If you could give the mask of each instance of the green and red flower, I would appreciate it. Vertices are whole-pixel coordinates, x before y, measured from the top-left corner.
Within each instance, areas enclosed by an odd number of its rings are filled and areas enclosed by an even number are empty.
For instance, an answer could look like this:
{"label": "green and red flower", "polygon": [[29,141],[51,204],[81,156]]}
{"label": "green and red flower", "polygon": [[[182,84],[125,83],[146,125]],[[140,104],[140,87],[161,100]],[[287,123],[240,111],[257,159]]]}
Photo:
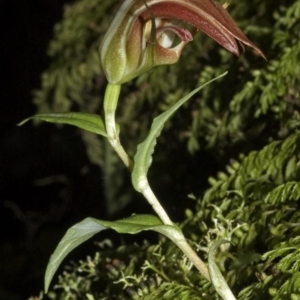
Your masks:
{"label": "green and red flower", "polygon": [[[169,64],[177,62],[185,45],[192,40],[195,33],[200,30],[207,34],[232,53],[239,55],[240,52],[239,45],[244,49],[244,45],[248,45],[257,51],[260,55],[264,57],[263,52],[247,38],[239,28],[223,6],[211,0],[125,0],[121,5],[103,39],[100,50],[102,67],[109,82],[113,84],[121,84],[132,79],[151,68],[158,65]],[[186,23],[191,25],[195,28],[191,31],[186,28]],[[174,40],[176,36],[179,38],[180,42],[174,46]]]}

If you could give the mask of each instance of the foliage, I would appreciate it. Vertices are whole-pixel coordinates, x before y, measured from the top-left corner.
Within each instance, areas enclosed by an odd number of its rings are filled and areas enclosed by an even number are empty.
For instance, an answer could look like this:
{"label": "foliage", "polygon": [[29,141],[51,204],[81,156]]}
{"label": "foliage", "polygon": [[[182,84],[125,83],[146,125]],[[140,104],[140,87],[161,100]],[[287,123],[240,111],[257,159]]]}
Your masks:
{"label": "foliage", "polygon": [[[279,295],[297,293],[296,277],[298,270],[297,244],[299,232],[299,204],[297,203],[300,198],[299,181],[299,166],[295,162],[299,161],[300,134],[296,133],[280,142],[273,142],[259,151],[254,151],[239,161],[233,161],[225,173],[219,173],[217,178],[210,178],[212,187],[207,190],[202,200],[198,205],[196,215],[191,213],[186,221],[187,232],[193,232],[189,237],[199,243],[199,234],[195,235],[196,231],[210,232],[209,240],[218,236],[231,240],[233,244],[229,262],[225,262],[226,257],[224,257],[223,270],[227,275],[228,282],[235,287],[236,291],[241,291],[238,299],[261,299],[262,295],[268,295],[270,291],[281,290]],[[205,247],[207,241],[203,239],[202,243]],[[249,288],[245,288],[251,281],[252,283]],[[195,224],[190,227],[191,220]]]}
{"label": "foliage", "polygon": [[[251,54],[247,54],[238,59],[218,47],[206,36],[199,36],[183,52],[180,62],[174,65],[157,68],[141,76],[124,89],[119,114],[118,122],[122,128],[125,145],[130,152],[143,137],[153,116],[169,107],[200,84],[228,70],[229,74],[217,85],[212,85],[203,90],[194,103],[187,104],[169,124],[161,143],[164,157],[171,157],[177,148],[187,148],[192,153],[207,157],[209,151],[209,173],[220,171],[217,176],[209,178],[210,187],[205,190],[196,190],[197,194],[203,191],[203,196],[197,199],[195,210],[186,209],[186,218],[181,224],[183,232],[204,257],[208,251],[208,245],[217,238],[231,241],[233,245],[223,244],[217,254],[217,263],[234,293],[241,300],[269,298],[274,299],[300,299],[299,208],[300,191],[299,168],[300,138],[298,131],[300,123],[299,106],[300,82],[300,45],[299,41],[300,25],[300,1],[255,1],[234,1],[228,8],[241,27],[262,49],[269,60],[267,64]],[[211,286],[196,272],[173,244],[163,238],[156,246],[148,244],[105,248],[85,260],[68,267],[48,296],[52,299],[159,299],[218,299]],[[55,27],[55,39],[50,43],[49,54],[53,60],[51,67],[42,75],[42,88],[34,97],[40,113],[79,111],[92,113],[99,112],[105,81],[99,66],[98,46],[118,1],[80,0],[74,4],[66,7],[64,20]],[[88,137],[82,132],[92,161],[106,165],[106,177],[112,179],[119,168],[115,162],[113,155],[96,137]],[[117,196],[107,183],[109,204]],[[115,190],[122,191],[123,181],[113,185]],[[153,170],[153,176],[161,175],[161,170]],[[203,188],[204,184],[199,180],[199,185]]]}
{"label": "foliage", "polygon": [[[233,242],[232,246],[224,245],[217,255],[217,262],[235,294],[239,294],[238,299],[259,299],[266,297],[277,299],[290,299],[289,296],[299,297],[300,263],[299,249],[300,245],[299,233],[299,203],[300,195],[299,182],[293,180],[299,177],[299,165],[295,162],[299,161],[300,145],[300,134],[296,133],[281,142],[272,142],[260,151],[255,151],[238,161],[233,162],[226,172],[219,174],[217,178],[210,178],[212,186],[198,202],[195,214],[188,210],[186,219],[182,225],[182,229],[186,236],[205,254],[208,246],[213,240],[224,239]],[[163,238],[158,245],[128,246],[98,252],[91,263],[91,258],[74,266],[60,278],[60,282],[51,293],[54,299],[59,299],[80,297],[80,293],[91,293],[95,299],[156,299],[162,295],[168,299],[189,297],[197,299],[210,299],[214,293],[211,287],[198,273],[176,247]],[[87,273],[82,273],[87,264],[91,267]],[[170,298],[164,288],[172,288]],[[109,281],[112,272],[114,281]],[[121,260],[120,251],[125,255]],[[260,163],[267,160],[268,164]],[[105,277],[107,282],[103,284]],[[215,299],[220,299],[215,295]]]}

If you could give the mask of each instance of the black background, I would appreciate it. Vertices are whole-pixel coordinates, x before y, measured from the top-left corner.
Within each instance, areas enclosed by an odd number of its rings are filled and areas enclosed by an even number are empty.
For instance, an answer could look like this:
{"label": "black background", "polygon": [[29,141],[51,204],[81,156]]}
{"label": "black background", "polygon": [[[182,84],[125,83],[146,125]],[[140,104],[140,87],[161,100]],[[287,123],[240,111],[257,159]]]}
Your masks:
{"label": "black background", "polygon": [[49,42],[53,35],[53,25],[62,18],[63,6],[73,1],[59,0],[0,0],[0,164],[0,299],[10,300],[27,299],[31,296],[36,296],[43,287],[43,276],[48,259],[66,229],[71,225],[87,216],[101,217],[105,212],[104,204],[99,200],[102,196],[101,182],[95,182],[102,176],[99,168],[90,164],[86,155],[84,146],[77,132],[70,127],[59,130],[51,124],[34,125],[30,122],[20,128],[15,125],[21,120],[34,114],[36,109],[32,101],[34,90],[39,89],[41,72],[49,66],[50,61],[46,53]]}

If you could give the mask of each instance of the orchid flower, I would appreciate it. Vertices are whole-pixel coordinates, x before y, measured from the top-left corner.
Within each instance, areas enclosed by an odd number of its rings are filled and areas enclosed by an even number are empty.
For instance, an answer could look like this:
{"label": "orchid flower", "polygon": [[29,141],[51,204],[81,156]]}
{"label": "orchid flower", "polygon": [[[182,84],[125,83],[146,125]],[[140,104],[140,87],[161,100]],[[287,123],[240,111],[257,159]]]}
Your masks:
{"label": "orchid flower", "polygon": [[[132,79],[151,68],[158,65],[169,64],[177,62],[185,45],[189,42],[193,40],[193,35],[199,30],[204,32],[215,40],[225,48],[236,55],[239,55],[239,44],[244,50],[244,44],[249,46],[256,50],[260,55],[264,57],[263,52],[247,38],[239,28],[223,6],[218,3],[211,0],[124,0],[114,18],[104,38],[100,49],[102,66],[109,83],[116,84],[121,84]],[[174,40],[176,36],[180,39],[180,44],[174,46]],[[187,24],[193,25],[194,29],[190,31],[184,26]]]}

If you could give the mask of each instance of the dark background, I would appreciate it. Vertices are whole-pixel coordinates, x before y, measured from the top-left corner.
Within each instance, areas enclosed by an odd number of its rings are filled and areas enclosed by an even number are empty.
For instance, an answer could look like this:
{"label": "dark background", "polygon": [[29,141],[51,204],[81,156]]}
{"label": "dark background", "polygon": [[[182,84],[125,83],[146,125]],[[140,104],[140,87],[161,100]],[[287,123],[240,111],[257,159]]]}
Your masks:
{"label": "dark background", "polygon": [[[0,171],[0,300],[19,300],[37,296],[43,288],[43,278],[49,258],[63,235],[69,227],[89,216],[107,220],[103,189],[103,176],[99,167],[91,164],[87,156],[85,147],[76,128],[69,126],[60,127],[47,123],[42,123],[36,127],[31,121],[20,127],[16,125],[22,120],[35,114],[36,109],[32,101],[35,90],[39,89],[41,73],[49,67],[50,61],[46,54],[49,42],[53,35],[53,25],[62,19],[63,6],[75,1],[59,0],[0,0]],[[192,182],[193,186],[187,186],[182,190],[176,188],[183,183],[180,173],[172,175],[174,197],[170,196],[170,202],[165,206],[172,219],[179,222],[183,217],[184,209],[188,204],[194,206],[194,202],[186,197],[187,192],[200,189],[198,181]],[[105,233],[104,237],[112,239],[115,245],[127,242],[158,239],[154,232],[136,236],[111,234]],[[146,213],[151,212],[150,206],[144,200],[137,205],[133,201],[117,215],[109,218],[116,219],[135,213]],[[91,252],[92,247],[96,248],[92,240],[83,244],[69,255],[67,261],[81,259]],[[209,174],[199,170],[194,178],[206,178],[218,168],[213,166],[211,157],[201,155],[199,162]],[[166,167],[171,169],[176,162],[176,158],[185,161],[185,168],[194,167],[196,161],[186,152],[186,146],[179,156],[178,151],[168,160],[172,166]],[[171,192],[167,188],[158,197],[164,200]],[[175,196],[186,200],[174,203]],[[98,234],[96,239],[101,239]]]}
{"label": "dark background", "polygon": [[102,176],[99,168],[90,164],[86,155],[84,146],[77,132],[71,127],[60,129],[50,124],[43,124],[38,126],[28,123],[21,127],[15,126],[21,120],[34,114],[36,109],[31,100],[34,90],[39,88],[41,72],[48,67],[50,62],[46,53],[49,41],[53,35],[53,25],[61,19],[64,5],[73,1],[59,0],[0,0],[0,164],[0,300],[12,300],[25,299],[38,294],[43,287],[43,276],[48,259],[62,235],[68,227],[88,216],[103,216],[105,208],[101,201],[102,193],[101,181],[95,182]]}

